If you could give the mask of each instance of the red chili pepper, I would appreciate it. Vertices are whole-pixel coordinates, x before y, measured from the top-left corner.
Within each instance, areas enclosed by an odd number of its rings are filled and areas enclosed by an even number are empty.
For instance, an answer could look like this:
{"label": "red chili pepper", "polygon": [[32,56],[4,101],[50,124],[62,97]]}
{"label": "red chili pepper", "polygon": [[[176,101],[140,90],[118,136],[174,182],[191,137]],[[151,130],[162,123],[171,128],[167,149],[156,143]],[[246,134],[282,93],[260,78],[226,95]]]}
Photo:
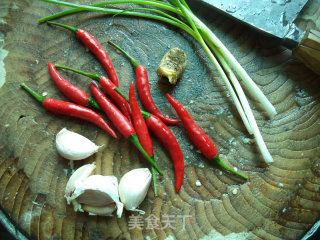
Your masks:
{"label": "red chili pepper", "polygon": [[157,116],[164,122],[168,124],[173,125],[177,124],[181,122],[180,120],[174,119],[167,117],[163,114],[160,111],[155,104],[151,95],[147,72],[146,68],[142,65],[141,65],[132,57],[117,45],[109,41],[108,43],[110,44],[123,53],[130,61],[133,66],[134,66],[136,75],[136,83],[138,92],[142,103],[149,112]]}
{"label": "red chili pepper", "polygon": [[127,118],[121,113],[119,109],[112,104],[103,94],[99,89],[94,82],[90,82],[90,88],[94,96],[97,100],[102,109],[103,109],[109,118],[121,134],[127,139],[134,144],[137,148],[144,156],[154,168],[158,171],[160,175],[164,175],[163,174],[157,166],[154,161],[147,153],[143,148],[140,143],[136,134],[135,130]]}
{"label": "red chili pepper", "polygon": [[[133,125],[135,129],[139,140],[142,146],[151,158],[154,159],[153,145],[152,142],[147,126],[145,122],[138,104],[135,95],[134,88],[134,84],[135,83],[131,82],[129,93],[129,99],[131,110],[132,119]],[[155,171],[155,170],[152,166],[151,170],[153,178],[155,196],[157,196],[156,178]]]}
{"label": "red chili pepper", "polygon": [[133,127],[126,117],[121,113],[119,109],[112,104],[103,94],[93,82],[90,83],[90,88],[94,96],[101,105],[101,107],[107,115],[116,128],[126,139],[130,137],[131,135],[135,133],[135,131]]}
{"label": "red chili pepper", "polygon": [[128,103],[119,93],[116,89],[118,88],[109,80],[109,79],[104,76],[101,76],[99,83],[101,86],[106,92],[113,100],[119,107],[124,115],[128,118],[129,121],[131,121],[131,110]]}
{"label": "red chili pepper", "polygon": [[169,102],[173,107],[179,116],[192,142],[193,142],[206,158],[211,160],[215,162],[219,165],[226,170],[231,172],[245,179],[249,178],[248,177],[239,173],[233,169],[224,164],[220,158],[217,150],[214,144],[210,139],[196,123],[184,107],[175,99],[168,93],[166,96]]}
{"label": "red chili pepper", "polygon": [[41,96],[28,87],[26,84],[22,83],[20,86],[22,87],[29,93],[38,101],[42,103],[43,107],[50,111],[55,113],[74,117],[82,119],[91,122],[95,124],[107,132],[115,138],[117,138],[117,136],[113,129],[109,126],[101,116],[90,109],[76,104],[59,100],[58,100],[51,98],[46,98]]}
{"label": "red chili pepper", "polygon": [[49,72],[52,78],[56,85],[62,93],[76,103],[83,106],[96,107],[94,108],[100,109],[100,108],[97,102],[85,92],[79,88],[75,86],[66,80],[60,75],[55,67],[53,63],[48,63],[48,66]]}
{"label": "red chili pepper", "polygon": [[157,138],[165,147],[168,151],[170,155],[173,162],[175,174],[176,181],[175,182],[175,189],[178,193],[182,185],[184,176],[184,161],[183,154],[181,150],[180,146],[175,137],[168,127],[163,123],[161,119],[154,115],[149,113],[143,112],[142,111],[143,116],[146,120],[146,125],[147,123],[148,128]]}
{"label": "red chili pepper", "polygon": [[106,92],[118,106],[124,115],[131,121],[131,113],[130,108],[127,101],[126,101],[125,97],[116,86],[115,84],[106,77],[99,74],[95,74],[89,73],[69,67],[56,64],[55,65],[56,67],[65,69],[81,74],[90,78],[94,80],[97,80]]}
{"label": "red chili pepper", "polygon": [[136,99],[135,97],[134,88],[134,84],[135,83],[131,82],[129,93],[129,98],[133,122],[134,128],[135,128],[140,142],[143,147],[150,156],[154,155],[153,148],[153,146],[151,138],[149,134],[147,126],[142,115]]}
{"label": "red chili pepper", "polygon": [[118,87],[118,78],[116,72],[110,59],[108,55],[101,45],[100,44],[91,34],[84,30],[56,22],[48,21],[48,23],[56,25],[70,30],[76,33],[76,37],[98,58],[100,62],[108,73],[108,75],[114,84]]}

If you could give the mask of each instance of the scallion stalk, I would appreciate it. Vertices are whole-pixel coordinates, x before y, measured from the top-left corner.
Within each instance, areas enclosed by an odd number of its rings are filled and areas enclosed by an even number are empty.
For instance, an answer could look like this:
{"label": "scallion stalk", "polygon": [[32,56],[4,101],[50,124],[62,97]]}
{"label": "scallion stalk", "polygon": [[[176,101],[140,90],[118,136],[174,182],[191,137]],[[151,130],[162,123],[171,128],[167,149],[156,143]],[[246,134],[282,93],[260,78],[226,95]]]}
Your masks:
{"label": "scallion stalk", "polygon": [[[180,15],[181,11],[164,2],[153,0],[130,0],[130,3],[141,4],[143,4],[153,6],[173,12]],[[87,10],[88,9],[74,8],[72,9],[67,10],[39,19],[38,22],[40,23],[48,21],[57,18],[74,13],[75,13]],[[128,3],[128,0],[114,0],[110,1],[105,1],[92,4],[88,5],[94,7],[98,7],[107,5],[111,5],[124,3]],[[59,1],[43,0],[42,1],[55,4],[61,5],[63,4],[59,4]]]}
{"label": "scallion stalk", "polygon": [[262,92],[258,86],[254,82],[248,74],[230,52],[223,44],[208,27],[197,18],[192,12],[185,8],[186,14],[190,15],[194,21],[201,34],[206,42],[209,43],[212,47],[211,49],[215,52],[219,51],[223,57],[232,67],[236,71],[243,81],[246,86],[250,91],[250,93],[254,98],[260,102],[266,111],[270,118],[277,114],[277,113],[274,107]]}

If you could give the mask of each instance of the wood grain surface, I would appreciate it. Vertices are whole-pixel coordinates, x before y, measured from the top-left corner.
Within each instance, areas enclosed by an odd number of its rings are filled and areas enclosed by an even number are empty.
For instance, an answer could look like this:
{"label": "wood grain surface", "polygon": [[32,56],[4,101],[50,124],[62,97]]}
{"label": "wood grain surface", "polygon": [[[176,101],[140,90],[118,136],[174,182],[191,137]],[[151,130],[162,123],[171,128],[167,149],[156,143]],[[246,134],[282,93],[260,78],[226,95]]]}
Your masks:
{"label": "wood grain surface", "polygon": [[[0,91],[0,208],[11,223],[29,239],[222,239],[300,239],[309,228],[318,220],[320,211],[320,118],[320,78],[291,57],[291,52],[262,36],[213,13],[198,3],[190,5],[195,13],[212,29],[231,51],[274,105],[279,113],[272,119],[267,119],[255,101],[250,99],[251,106],[267,146],[276,162],[266,167],[255,143],[248,134],[219,75],[208,59],[200,46],[187,34],[173,27],[155,21],[119,16],[114,17],[93,13],[83,13],[62,18],[56,21],[85,29],[92,33],[107,51],[118,73],[121,88],[127,95],[130,82],[134,80],[134,72],[128,61],[123,56],[108,45],[106,41],[111,40],[126,49],[149,70],[150,87],[156,103],[165,114],[174,117],[175,113],[166,100],[165,93],[169,92],[184,105],[199,125],[214,141],[223,159],[231,166],[250,177],[246,183],[214,166],[195,150],[182,126],[170,127],[181,145],[185,160],[185,180],[178,195],[174,190],[174,173],[169,155],[157,140],[153,138],[156,162],[166,175],[158,180],[159,197],[154,198],[153,189],[149,190],[147,197],[140,207],[147,213],[141,217],[143,227],[130,229],[134,213],[125,211],[122,218],[89,216],[85,213],[74,213],[73,208],[65,203],[64,190],[71,171],[68,161],[59,156],[55,148],[55,135],[64,127],[84,135],[102,147],[98,153],[87,159],[75,163],[75,169],[87,163],[96,162],[98,174],[121,176],[132,168],[145,167],[146,163],[125,138],[113,139],[95,126],[79,120],[50,113],[18,86],[23,81],[40,93],[59,99],[67,100],[58,90],[50,78],[47,67],[48,62],[63,64],[90,72],[106,73],[98,62],[71,33],[61,28],[37,23],[37,19],[57,12],[65,8],[33,0],[22,0],[18,1],[2,0],[0,4],[0,39],[1,79],[5,81]],[[156,74],[156,69],[163,55],[172,47],[180,47],[186,52],[188,59],[187,70],[174,88]],[[320,22],[319,0],[310,2],[297,24],[304,29],[310,27],[319,30]],[[88,78],[60,70],[63,77],[88,92]],[[158,219],[158,226],[148,227],[147,220],[151,215]],[[166,218],[171,218],[171,226],[166,226],[168,222]],[[196,186],[197,179],[201,181],[201,186]]]}

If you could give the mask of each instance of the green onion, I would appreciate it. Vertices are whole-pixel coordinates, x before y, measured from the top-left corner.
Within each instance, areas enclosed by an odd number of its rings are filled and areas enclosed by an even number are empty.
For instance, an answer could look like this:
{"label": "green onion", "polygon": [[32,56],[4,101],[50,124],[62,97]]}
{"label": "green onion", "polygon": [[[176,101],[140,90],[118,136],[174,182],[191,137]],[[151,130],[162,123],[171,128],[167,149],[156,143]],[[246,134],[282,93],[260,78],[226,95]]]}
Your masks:
{"label": "green onion", "polygon": [[234,69],[239,75],[246,85],[252,95],[260,102],[267,112],[270,117],[272,117],[277,114],[276,110],[262,92],[243,68],[230,52],[215,35],[208,27],[204,24],[190,11],[186,9],[186,13],[191,15],[197,27],[201,33],[206,42],[212,46],[212,50],[216,52],[217,50]]}
{"label": "green onion", "polygon": [[[169,4],[159,1],[153,0],[130,0],[129,2],[137,4],[143,4],[157,7],[163,9],[173,12],[180,15],[180,11],[173,7]],[[44,22],[57,18],[70,14],[79,12],[87,10],[87,9],[74,8],[68,10],[57,13],[50,16],[39,19],[38,22],[40,23]],[[89,5],[90,6],[97,7],[107,5],[111,5],[124,3],[128,3],[128,0],[116,0],[114,1],[106,1],[93,4]],[[60,5],[62,5],[63,4],[59,4],[59,1],[41,0],[43,1]]]}

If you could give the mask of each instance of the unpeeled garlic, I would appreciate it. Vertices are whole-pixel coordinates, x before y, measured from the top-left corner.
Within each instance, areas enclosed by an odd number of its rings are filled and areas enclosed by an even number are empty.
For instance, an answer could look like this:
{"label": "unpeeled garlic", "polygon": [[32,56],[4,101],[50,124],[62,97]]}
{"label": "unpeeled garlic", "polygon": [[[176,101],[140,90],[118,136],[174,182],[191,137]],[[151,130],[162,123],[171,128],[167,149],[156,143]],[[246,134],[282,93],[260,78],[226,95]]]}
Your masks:
{"label": "unpeeled garlic", "polygon": [[79,211],[81,212],[86,211],[92,214],[99,215],[108,216],[112,215],[112,212],[117,208],[117,215],[120,219],[123,209],[123,204],[119,201],[118,188],[118,183],[117,178],[113,176],[91,175],[95,168],[95,164],[87,164],[75,171],[68,181],[66,188],[65,196],[69,205],[71,201],[75,211]]}
{"label": "unpeeled garlic", "polygon": [[92,215],[108,216],[112,216],[112,214],[117,207],[115,203],[113,203],[100,207],[92,206],[84,204],[82,204],[82,206],[83,210],[91,214]]}
{"label": "unpeeled garlic", "polygon": [[65,196],[67,200],[68,204],[70,204],[70,202],[69,198],[73,193],[75,190],[77,185],[78,185],[93,173],[93,172],[96,168],[95,162],[91,164],[87,164],[77,169],[72,175],[69,179],[66,186],[65,192]]}
{"label": "unpeeled garlic", "polygon": [[59,154],[63,157],[70,160],[81,160],[86,158],[92,155],[98,151],[99,147],[94,143],[85,137],[77,133],[70,131],[65,128],[63,128],[56,136],[56,147]]}
{"label": "unpeeled garlic", "polygon": [[121,178],[119,185],[119,193],[120,199],[126,209],[130,211],[137,211],[144,214],[144,211],[137,209],[137,208],[146,196],[149,187],[151,182],[151,174],[149,168],[138,168],[140,169],[135,169],[128,172]]}

